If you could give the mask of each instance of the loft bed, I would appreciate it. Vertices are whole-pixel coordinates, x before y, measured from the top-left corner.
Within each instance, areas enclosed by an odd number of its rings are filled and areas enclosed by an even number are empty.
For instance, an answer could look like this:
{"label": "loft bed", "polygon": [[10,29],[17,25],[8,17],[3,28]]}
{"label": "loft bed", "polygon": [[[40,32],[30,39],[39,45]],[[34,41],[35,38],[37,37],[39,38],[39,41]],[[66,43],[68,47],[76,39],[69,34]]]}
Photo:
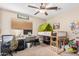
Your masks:
{"label": "loft bed", "polygon": [[[40,24],[38,31],[38,35],[44,38],[43,39],[43,40],[46,44],[46,42],[50,42],[47,44],[50,44],[51,47],[54,46],[54,42],[55,44],[55,46],[58,47],[60,46],[59,40],[62,39],[67,38],[67,32],[65,31],[53,31],[52,26],[50,24],[46,23],[45,23],[41,25]],[[47,39],[48,37],[48,41]],[[54,38],[55,38],[55,39],[54,40]]]}
{"label": "loft bed", "polygon": [[42,37],[43,38],[43,42],[47,44],[50,44],[50,37],[52,33],[52,29],[53,30],[50,24],[46,23],[42,24],[41,24],[38,29],[38,35]]}
{"label": "loft bed", "polygon": [[38,35],[43,36],[49,36],[50,37],[52,33],[52,28],[50,24],[46,23],[45,23],[41,25],[40,25],[38,29]]}

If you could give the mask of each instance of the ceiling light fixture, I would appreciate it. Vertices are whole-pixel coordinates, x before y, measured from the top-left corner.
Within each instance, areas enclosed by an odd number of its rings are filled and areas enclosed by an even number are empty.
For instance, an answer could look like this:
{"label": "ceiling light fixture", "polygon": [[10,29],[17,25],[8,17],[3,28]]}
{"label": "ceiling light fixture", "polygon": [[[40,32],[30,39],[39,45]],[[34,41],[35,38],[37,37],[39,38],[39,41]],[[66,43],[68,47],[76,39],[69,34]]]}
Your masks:
{"label": "ceiling light fixture", "polygon": [[40,11],[39,9],[40,13],[44,13],[48,11],[44,9],[40,9]]}

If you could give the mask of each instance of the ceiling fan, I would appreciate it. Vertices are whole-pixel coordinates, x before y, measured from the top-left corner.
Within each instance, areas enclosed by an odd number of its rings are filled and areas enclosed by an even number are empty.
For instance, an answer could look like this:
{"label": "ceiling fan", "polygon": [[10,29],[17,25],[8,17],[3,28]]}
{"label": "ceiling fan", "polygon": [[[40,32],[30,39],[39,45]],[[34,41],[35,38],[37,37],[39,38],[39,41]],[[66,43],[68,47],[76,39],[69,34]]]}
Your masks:
{"label": "ceiling fan", "polygon": [[57,10],[61,9],[56,6],[54,7],[48,7],[47,9],[46,5],[47,7],[47,3],[41,3],[40,7],[32,6],[33,5],[29,5],[27,6],[33,8],[37,9],[37,12],[33,15],[36,15],[41,12],[45,14],[47,16],[48,15],[47,10]]}

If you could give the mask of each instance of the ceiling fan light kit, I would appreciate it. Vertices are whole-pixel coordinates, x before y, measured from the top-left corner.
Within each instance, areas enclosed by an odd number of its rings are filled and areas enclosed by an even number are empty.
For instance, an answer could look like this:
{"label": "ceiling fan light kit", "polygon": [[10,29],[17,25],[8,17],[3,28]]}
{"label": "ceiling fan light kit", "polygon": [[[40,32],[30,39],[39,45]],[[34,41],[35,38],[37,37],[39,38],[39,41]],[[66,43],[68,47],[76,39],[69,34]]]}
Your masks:
{"label": "ceiling fan light kit", "polygon": [[44,9],[40,9],[40,11],[39,9],[40,13],[44,13],[48,11]]}
{"label": "ceiling fan light kit", "polygon": [[54,7],[47,7],[49,8],[45,7],[49,4],[43,3],[41,3],[40,7],[32,6],[33,5],[29,5],[27,6],[33,8],[37,9],[36,13],[33,15],[37,15],[39,13],[43,13],[47,16],[48,15],[47,11],[50,10],[59,10],[61,9],[56,6]]}

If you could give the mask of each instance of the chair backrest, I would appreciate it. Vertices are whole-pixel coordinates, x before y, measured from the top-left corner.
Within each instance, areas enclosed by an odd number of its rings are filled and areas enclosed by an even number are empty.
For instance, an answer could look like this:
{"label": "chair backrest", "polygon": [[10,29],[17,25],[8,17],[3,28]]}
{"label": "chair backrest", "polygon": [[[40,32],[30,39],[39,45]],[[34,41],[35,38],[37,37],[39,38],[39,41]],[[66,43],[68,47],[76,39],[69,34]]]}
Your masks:
{"label": "chair backrest", "polygon": [[8,43],[14,39],[14,35],[2,35],[2,44],[4,44]]}
{"label": "chair backrest", "polygon": [[9,44],[11,46],[9,48],[12,50],[16,49],[18,44],[17,43],[14,35],[2,35],[2,44]]}

